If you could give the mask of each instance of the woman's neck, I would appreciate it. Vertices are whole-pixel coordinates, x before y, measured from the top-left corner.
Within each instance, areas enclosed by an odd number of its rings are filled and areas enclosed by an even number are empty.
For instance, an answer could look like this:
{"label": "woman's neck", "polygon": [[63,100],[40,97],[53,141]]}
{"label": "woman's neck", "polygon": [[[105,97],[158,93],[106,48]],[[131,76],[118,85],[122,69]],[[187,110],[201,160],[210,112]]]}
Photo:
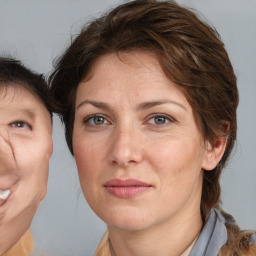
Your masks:
{"label": "woman's neck", "polygon": [[157,255],[164,256],[177,256],[182,255],[191,244],[198,236],[202,228],[203,223],[199,209],[185,214],[179,214],[167,222],[161,223],[145,230],[133,231],[122,230],[115,228],[109,226],[109,235],[113,249],[112,256],[153,256]]}

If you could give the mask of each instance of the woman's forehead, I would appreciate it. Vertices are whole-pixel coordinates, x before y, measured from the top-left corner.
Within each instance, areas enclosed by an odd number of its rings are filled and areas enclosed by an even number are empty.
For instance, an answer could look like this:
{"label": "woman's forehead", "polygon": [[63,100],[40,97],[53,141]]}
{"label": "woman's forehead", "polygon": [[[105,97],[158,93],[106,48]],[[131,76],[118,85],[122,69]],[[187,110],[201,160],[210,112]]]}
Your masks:
{"label": "woman's forehead", "polygon": [[102,56],[94,65],[93,74],[90,78],[84,80],[79,83],[77,94],[77,104],[81,104],[78,101],[85,100],[84,97],[96,97],[103,98],[107,101],[107,95],[111,97],[110,101],[113,102],[115,95],[126,99],[130,97],[133,100],[137,99],[141,101],[136,103],[157,101],[170,100],[174,101],[175,98],[179,98],[184,103],[188,104],[183,92],[181,91],[179,87],[168,78],[163,71],[157,59],[154,55],[148,53],[135,51],[137,52],[122,53],[118,55],[116,54],[110,54]]}

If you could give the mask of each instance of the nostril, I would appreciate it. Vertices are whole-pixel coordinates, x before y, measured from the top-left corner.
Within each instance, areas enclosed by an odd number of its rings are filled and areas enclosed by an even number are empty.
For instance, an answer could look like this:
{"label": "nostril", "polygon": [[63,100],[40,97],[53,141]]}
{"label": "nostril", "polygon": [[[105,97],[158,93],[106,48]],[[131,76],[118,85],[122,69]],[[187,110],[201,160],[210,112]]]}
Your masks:
{"label": "nostril", "polygon": [[140,161],[132,160],[118,159],[116,160],[112,160],[112,165],[117,165],[122,167],[126,167],[137,163],[138,162]]}

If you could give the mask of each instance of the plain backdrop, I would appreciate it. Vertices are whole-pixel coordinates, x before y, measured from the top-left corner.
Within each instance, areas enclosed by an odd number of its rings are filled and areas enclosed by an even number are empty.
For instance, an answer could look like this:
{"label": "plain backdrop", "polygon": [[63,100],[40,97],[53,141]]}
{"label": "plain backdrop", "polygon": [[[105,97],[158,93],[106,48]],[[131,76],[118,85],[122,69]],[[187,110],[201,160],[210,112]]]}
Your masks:
{"label": "plain backdrop", "polygon": [[[256,169],[255,165],[256,153],[256,27],[256,0],[180,0],[178,2],[188,7],[195,8],[207,19],[209,23],[215,26],[224,41],[234,67],[237,76],[240,95],[240,103],[238,111],[238,141],[232,159],[224,171],[221,179],[223,208],[227,211],[232,213],[242,228],[256,229]],[[72,35],[76,35],[84,23],[124,1],[100,0],[0,0],[0,54],[9,54],[21,60],[29,67],[36,71],[49,75],[52,68],[52,64],[55,57],[60,55],[69,43]],[[53,131],[54,151],[50,164],[50,171],[47,196],[41,205],[32,224],[32,230],[35,242],[36,253],[34,255],[60,256],[73,256],[92,255],[106,227],[94,214],[86,204],[80,189],[75,163],[66,146],[63,133],[63,127],[58,118],[54,116],[54,127]]]}

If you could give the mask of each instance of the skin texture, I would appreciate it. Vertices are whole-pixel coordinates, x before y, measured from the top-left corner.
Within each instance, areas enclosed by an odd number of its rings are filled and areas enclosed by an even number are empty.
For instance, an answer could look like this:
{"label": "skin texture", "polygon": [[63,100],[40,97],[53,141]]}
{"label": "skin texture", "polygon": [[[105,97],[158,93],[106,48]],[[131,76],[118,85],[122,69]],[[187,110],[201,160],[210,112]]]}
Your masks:
{"label": "skin texture", "polygon": [[46,194],[49,162],[52,152],[52,127],[50,115],[45,107],[36,97],[23,87],[15,84],[14,86],[0,87],[0,189],[10,189],[12,192],[6,201],[0,199],[0,255],[11,247],[25,232],[29,228],[30,224],[39,204]]}
{"label": "skin texture", "polygon": [[[200,207],[202,184],[202,169],[211,170],[215,167],[222,155],[225,145],[225,140],[219,139],[216,143],[216,148],[203,139],[194,119],[192,108],[178,87],[165,76],[154,55],[142,52],[135,51],[126,53],[104,55],[97,60],[88,79],[81,81],[78,87],[76,98],[76,107],[73,138],[73,147],[82,189],[86,199],[91,207],[100,218],[108,224],[109,233],[116,255],[180,255],[198,235],[202,227],[202,221],[200,213]],[[111,194],[104,185],[111,179],[118,179],[122,181],[133,179],[146,183],[149,187],[136,195],[124,198]]]}

